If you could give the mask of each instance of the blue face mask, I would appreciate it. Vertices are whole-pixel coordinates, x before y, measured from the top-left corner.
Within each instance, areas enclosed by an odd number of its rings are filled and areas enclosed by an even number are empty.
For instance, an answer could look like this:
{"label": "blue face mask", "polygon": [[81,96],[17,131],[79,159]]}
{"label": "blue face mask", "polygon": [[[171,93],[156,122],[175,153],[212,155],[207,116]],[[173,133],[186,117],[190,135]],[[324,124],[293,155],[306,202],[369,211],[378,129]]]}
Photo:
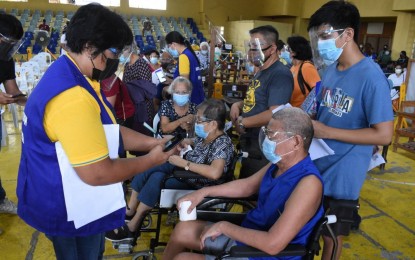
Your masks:
{"label": "blue face mask", "polygon": [[151,57],[150,59],[150,63],[154,65],[158,63],[158,58],[156,57]]}
{"label": "blue face mask", "polygon": [[262,145],[262,149],[263,153],[267,160],[274,164],[278,163],[282,158],[282,156],[286,155],[292,152],[294,151],[292,151],[288,152],[282,155],[279,155],[275,153],[275,151],[277,147],[277,145],[282,143],[292,138],[292,137],[286,139],[278,143],[274,141],[272,141],[267,137],[266,137],[263,142]]}
{"label": "blue face mask", "polygon": [[282,52],[281,53],[281,58],[283,58],[287,63],[291,65],[292,63],[291,56],[290,58],[290,53],[288,51],[284,51]]}
{"label": "blue face mask", "polygon": [[254,70],[255,66],[251,64],[246,64],[246,69],[248,74],[250,75],[254,74]]}
{"label": "blue face mask", "polygon": [[340,48],[337,48],[336,44],[336,40],[342,35],[339,35],[339,36],[333,39],[321,40],[318,41],[318,51],[320,55],[323,59],[325,64],[328,66],[334,63],[339,58],[343,51],[343,48],[346,43]]}
{"label": "blue face mask", "polygon": [[206,139],[208,137],[209,133],[204,130],[204,124],[197,124],[196,122],[195,127],[195,134],[199,137],[203,139]]}
{"label": "blue face mask", "polygon": [[179,57],[179,53],[176,49],[168,48],[168,52],[175,58]]}
{"label": "blue face mask", "polygon": [[121,55],[119,59],[121,64],[125,64],[130,62],[130,57],[126,57],[122,55]]}
{"label": "blue face mask", "polygon": [[173,100],[177,105],[181,107],[182,106],[186,105],[189,101],[189,94],[179,94],[173,93]]}

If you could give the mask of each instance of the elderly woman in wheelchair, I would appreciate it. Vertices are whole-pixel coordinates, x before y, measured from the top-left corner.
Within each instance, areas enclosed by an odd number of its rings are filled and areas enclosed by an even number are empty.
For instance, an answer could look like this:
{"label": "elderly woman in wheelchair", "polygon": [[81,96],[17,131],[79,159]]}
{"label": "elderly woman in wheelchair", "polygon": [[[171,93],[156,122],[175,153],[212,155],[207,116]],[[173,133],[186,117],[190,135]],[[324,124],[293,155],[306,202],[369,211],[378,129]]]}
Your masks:
{"label": "elderly woman in wheelchair", "polygon": [[[240,198],[258,194],[257,206],[247,213],[240,226],[225,221],[221,221],[214,224],[200,220],[181,222],[175,227],[168,244],[164,252],[163,259],[213,259],[234,245],[247,245],[265,252],[270,255],[275,255],[285,248],[289,243],[305,245],[315,225],[323,216],[322,200],[323,186],[321,176],[308,155],[308,150],[314,133],[312,123],[308,115],[298,108],[287,108],[274,113],[267,127],[263,127],[259,136],[263,153],[270,163],[249,178],[237,180],[220,185],[202,188],[179,199],[177,206],[183,201],[192,201],[188,213],[206,197],[221,197]],[[196,250],[201,250],[205,255],[187,252],[187,249]],[[243,257],[231,259],[249,259]]]}
{"label": "elderly woman in wheelchair", "polygon": [[[168,175],[172,174],[175,167],[180,167],[198,174],[206,178],[201,180],[204,186],[214,185],[222,182],[226,172],[231,163],[234,151],[233,145],[228,135],[224,132],[224,128],[226,116],[226,109],[224,103],[219,100],[211,99],[205,101],[198,106],[198,110],[196,115],[195,130],[197,137],[192,141],[186,138],[183,142],[187,144],[193,143],[193,150],[188,151],[182,159],[180,156],[170,156],[169,162],[146,171],[135,176],[131,184],[132,192],[126,211],[126,218],[132,218],[124,226],[106,233],[106,239],[112,241],[126,241],[134,239],[134,233],[138,232],[140,223],[143,218],[156,204],[159,198],[164,180]],[[170,178],[165,181],[164,188],[177,189],[191,189],[188,183],[182,182],[174,178]]]}

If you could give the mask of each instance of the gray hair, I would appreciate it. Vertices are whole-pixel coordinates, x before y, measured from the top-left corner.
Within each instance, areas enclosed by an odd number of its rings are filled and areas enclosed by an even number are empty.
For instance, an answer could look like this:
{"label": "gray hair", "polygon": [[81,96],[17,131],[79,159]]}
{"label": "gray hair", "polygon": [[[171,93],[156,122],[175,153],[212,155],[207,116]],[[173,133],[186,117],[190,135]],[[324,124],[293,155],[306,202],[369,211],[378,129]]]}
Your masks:
{"label": "gray hair", "polygon": [[182,83],[184,83],[185,84],[187,88],[190,93],[192,92],[192,84],[189,79],[188,79],[184,77],[180,76],[176,78],[172,81],[172,82],[168,88],[168,93],[173,94],[174,91],[177,84]]}
{"label": "gray hair", "polygon": [[278,111],[273,114],[272,118],[282,123],[283,131],[288,132],[294,133],[294,135],[301,135],[304,139],[304,149],[307,153],[311,144],[312,139],[314,135],[314,130],[313,126],[312,121],[308,115],[308,114],[299,108],[293,107],[289,107],[291,108],[286,108]]}

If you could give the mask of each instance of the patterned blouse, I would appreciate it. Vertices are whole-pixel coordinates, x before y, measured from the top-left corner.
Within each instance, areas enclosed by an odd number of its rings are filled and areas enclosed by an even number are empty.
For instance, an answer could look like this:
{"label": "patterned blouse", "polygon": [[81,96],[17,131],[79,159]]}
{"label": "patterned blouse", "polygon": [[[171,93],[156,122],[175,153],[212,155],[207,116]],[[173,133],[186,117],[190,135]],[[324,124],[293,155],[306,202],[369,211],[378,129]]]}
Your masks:
{"label": "patterned blouse", "polygon": [[[162,101],[160,111],[160,117],[164,116],[168,117],[169,121],[172,122],[177,120],[189,114],[191,114],[195,115],[197,111],[196,108],[196,104],[192,103],[189,103],[189,107],[187,112],[182,116],[179,116],[176,112],[174,108],[174,104],[172,99],[168,100]],[[171,135],[184,134],[187,132],[179,126],[179,127],[174,130],[173,132],[169,133]],[[167,133],[163,133],[166,134],[168,134]]]}
{"label": "patterned blouse", "polygon": [[[223,134],[211,142],[207,144],[203,144],[203,139],[198,137],[195,138],[193,150],[186,153],[185,158],[187,160],[194,163],[210,165],[214,160],[219,159],[225,159],[225,164],[223,172],[225,174],[231,165],[233,157],[234,147],[230,138],[227,134]],[[193,186],[201,187],[219,184],[222,183],[225,176],[223,175],[218,181],[206,179],[198,180],[189,180]]]}
{"label": "patterned blouse", "polygon": [[142,79],[150,81],[152,80],[150,68],[146,61],[144,59],[140,58],[134,63],[132,64],[127,64],[124,71],[123,80],[125,83],[130,82],[136,80]]}

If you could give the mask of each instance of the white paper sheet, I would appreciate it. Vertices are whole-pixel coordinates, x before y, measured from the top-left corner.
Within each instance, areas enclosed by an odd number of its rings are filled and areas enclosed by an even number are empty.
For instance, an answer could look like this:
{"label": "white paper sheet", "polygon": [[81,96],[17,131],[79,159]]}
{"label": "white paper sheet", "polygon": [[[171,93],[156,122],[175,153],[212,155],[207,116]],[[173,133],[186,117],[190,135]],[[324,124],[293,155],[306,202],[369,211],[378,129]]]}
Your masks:
{"label": "white paper sheet", "polygon": [[380,165],[381,164],[385,163],[385,161],[383,157],[380,152],[376,152],[378,153],[373,154],[369,165],[368,170],[369,171],[374,168]]}
{"label": "white paper sheet", "polygon": [[311,160],[315,160],[325,156],[332,155],[334,154],[334,151],[321,139],[313,138],[312,142],[309,149]]}
{"label": "white paper sheet", "polygon": [[[105,216],[121,208],[125,207],[125,203],[123,189],[121,183],[102,186],[92,186],[87,184],[81,180],[70,163],[59,141],[55,145],[62,178],[65,202],[68,216],[68,221],[74,221],[75,228],[79,228],[87,224]],[[108,145],[110,158],[118,158],[119,134],[119,125],[104,125],[104,128]]]}

